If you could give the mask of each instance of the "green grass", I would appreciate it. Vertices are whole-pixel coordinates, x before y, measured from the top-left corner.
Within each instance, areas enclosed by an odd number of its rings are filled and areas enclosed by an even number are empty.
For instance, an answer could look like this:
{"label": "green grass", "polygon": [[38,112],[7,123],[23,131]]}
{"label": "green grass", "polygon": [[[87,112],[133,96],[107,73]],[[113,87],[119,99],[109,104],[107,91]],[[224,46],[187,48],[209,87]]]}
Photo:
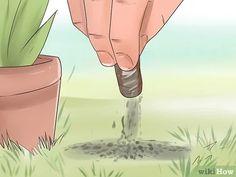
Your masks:
{"label": "green grass", "polygon": [[[58,175],[64,177],[64,162],[62,154],[63,148],[59,146],[63,140],[66,136],[70,128],[70,115],[65,116],[67,117],[62,117],[62,115],[58,115],[58,125],[63,127],[58,131],[58,134],[54,141],[45,137],[39,138],[39,144],[37,148],[33,153],[28,152],[28,151],[19,145],[9,139],[5,141],[0,150],[0,174],[4,174],[7,177],[12,177],[16,176],[23,177],[32,177],[35,171],[38,166],[36,166],[37,162],[41,162],[51,168],[53,172]],[[64,106],[62,105],[58,111],[63,111]]]}
{"label": "green grass", "polygon": [[0,67],[19,66],[32,65],[40,53],[44,45],[53,22],[55,16],[55,12],[42,26],[42,21],[48,4],[48,0],[42,0],[38,1],[32,0],[0,0],[0,56]]}
{"label": "green grass", "polygon": [[180,127],[176,127],[178,128],[178,132],[174,132],[170,131],[169,134],[170,134],[174,137],[182,142],[184,142],[188,141],[188,144],[191,145],[191,141],[190,134],[188,129],[184,129]]}
{"label": "green grass", "polygon": [[102,168],[98,169],[97,168],[93,162],[91,169],[89,170],[91,171],[84,170],[86,169],[79,168],[79,170],[83,177],[93,177],[91,176],[96,177],[121,177],[123,176],[123,172],[116,172],[115,170],[107,171],[107,170],[103,168],[102,170]]}
{"label": "green grass", "polygon": [[[224,118],[214,115],[213,118],[204,117],[200,113],[199,116],[189,114],[185,117],[177,115],[157,113],[155,110],[150,110],[150,104],[143,100],[142,115],[142,133],[141,137],[144,139],[152,139],[175,142],[178,144],[187,144],[193,148],[189,157],[176,160],[156,161],[129,161],[121,160],[117,161],[102,159],[98,161],[94,159],[88,160],[73,159],[63,155],[64,148],[75,143],[99,139],[108,138],[120,137],[121,127],[120,119],[124,113],[125,102],[121,100],[112,100],[72,98],[71,97],[61,98],[58,113],[56,139],[51,144],[51,141],[42,137],[38,148],[33,155],[18,145],[10,141],[5,142],[4,147],[0,147],[0,177],[39,177],[43,176],[50,177],[90,177],[94,176],[103,177],[142,177],[146,176],[151,177],[172,177],[176,176],[185,177],[195,177],[198,170],[206,167],[227,166],[236,166],[236,132],[235,126],[231,124],[233,120],[228,118],[228,121]],[[112,127],[115,121],[116,127]]]}
{"label": "green grass", "polygon": [[139,161],[124,161],[112,162],[104,160],[97,162],[90,160],[91,161],[72,160],[63,155],[63,150],[65,146],[71,144],[66,142],[72,137],[69,136],[76,136],[71,134],[73,126],[72,122],[76,123],[73,114],[67,110],[71,110],[66,106],[70,105],[70,98],[65,103],[65,99],[61,101],[61,105],[59,111],[62,114],[59,114],[57,128],[57,137],[52,146],[48,146],[49,142],[44,139],[40,142],[38,150],[33,155],[18,145],[10,141],[5,142],[5,148],[0,149],[0,174],[4,175],[0,177],[38,177],[46,173],[46,176],[67,177],[90,177],[94,176],[101,177],[123,177],[127,176],[132,177],[140,176],[145,174],[151,177],[158,176],[167,176],[195,177],[199,169],[213,168],[219,165],[232,165],[236,165],[236,160],[234,159],[232,154],[236,154],[235,141],[235,130],[234,126],[230,126],[226,131],[221,134],[213,128],[212,128],[207,131],[199,127],[195,129],[190,129],[179,126],[174,130],[166,132],[166,134],[170,133],[169,141],[177,140],[180,143],[188,144],[192,146],[192,151],[189,157],[182,157],[178,160],[170,160],[164,163],[156,161],[152,163]]}
{"label": "green grass", "polygon": [[[177,161],[172,161],[172,165],[169,166],[170,170],[177,176],[187,177],[191,177],[199,175],[198,171],[202,169],[208,168],[213,169],[219,166],[229,167],[230,166],[236,166],[236,162],[235,158],[236,154],[236,135],[235,128],[231,125],[228,129],[223,138],[217,138],[213,126],[210,131],[211,132],[207,132],[198,127],[197,132],[194,139],[195,141],[192,154],[188,159],[181,158]],[[182,142],[187,138],[185,134],[179,126],[178,130],[174,132],[170,132],[171,136],[178,140]],[[184,142],[188,143],[189,141],[187,140]]]}
{"label": "green grass", "polygon": [[72,78],[75,73],[76,67],[76,65],[74,65],[73,68],[70,73],[68,77],[67,82],[69,82]]}

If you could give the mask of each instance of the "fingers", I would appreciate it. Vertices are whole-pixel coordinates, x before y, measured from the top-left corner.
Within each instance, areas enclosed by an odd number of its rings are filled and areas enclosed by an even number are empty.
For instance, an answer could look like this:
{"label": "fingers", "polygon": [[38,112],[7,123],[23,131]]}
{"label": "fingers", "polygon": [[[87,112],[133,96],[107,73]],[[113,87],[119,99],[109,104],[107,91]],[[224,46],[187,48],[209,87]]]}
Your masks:
{"label": "fingers", "polygon": [[138,62],[140,54],[149,40],[157,34],[166,23],[179,5],[180,5],[183,0],[68,0],[68,4],[70,8],[71,17],[74,25],[86,35],[88,36],[101,62],[105,66],[112,66],[117,63],[122,70],[132,70]]}
{"label": "fingers", "polygon": [[148,41],[156,35],[162,28],[167,22],[172,15],[182,2],[184,0],[149,0],[146,10],[142,27],[140,34],[140,51],[142,52],[143,49]]}
{"label": "fingers", "polygon": [[116,62],[109,36],[110,32],[111,11],[112,9],[112,0],[84,0],[87,20],[87,26],[89,39],[97,53],[98,56],[101,62],[104,66],[113,66]]}
{"label": "fingers", "polygon": [[133,69],[136,65],[139,59],[140,50],[139,46],[140,34],[140,30],[142,23],[145,10],[148,0],[113,0],[112,16],[111,25],[111,32],[110,36],[116,59],[117,63],[122,70],[129,70]]}
{"label": "fingers", "polygon": [[86,18],[86,15],[84,5],[84,0],[67,0],[69,8],[72,21],[74,25],[75,26],[83,33],[87,36]]}

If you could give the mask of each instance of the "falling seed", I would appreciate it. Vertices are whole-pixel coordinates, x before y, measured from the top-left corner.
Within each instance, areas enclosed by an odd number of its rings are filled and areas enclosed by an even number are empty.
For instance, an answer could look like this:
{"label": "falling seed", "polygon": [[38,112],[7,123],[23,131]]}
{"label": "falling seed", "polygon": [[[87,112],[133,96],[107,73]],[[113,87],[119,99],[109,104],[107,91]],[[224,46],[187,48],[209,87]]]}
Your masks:
{"label": "falling seed", "polygon": [[131,98],[127,100],[126,105],[126,114],[122,117],[122,121],[121,119],[123,129],[122,130],[122,138],[124,138],[129,142],[136,139],[139,134],[139,130],[141,121],[141,108],[140,104],[142,104],[138,101],[140,101],[138,97],[134,98]]}
{"label": "falling seed", "polygon": [[116,128],[116,124],[115,121],[113,121],[112,128]]}

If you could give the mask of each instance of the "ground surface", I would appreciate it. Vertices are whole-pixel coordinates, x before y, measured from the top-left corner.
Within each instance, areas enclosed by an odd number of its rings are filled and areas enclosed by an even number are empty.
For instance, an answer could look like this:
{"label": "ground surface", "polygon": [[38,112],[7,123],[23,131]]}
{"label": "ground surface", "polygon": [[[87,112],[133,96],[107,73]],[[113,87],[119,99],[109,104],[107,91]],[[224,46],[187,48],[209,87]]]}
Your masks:
{"label": "ground surface", "polygon": [[[199,155],[207,156],[208,152],[202,145],[199,149],[194,141],[195,140],[198,128],[200,127],[206,132],[208,141],[205,145],[211,144],[214,140],[210,141],[211,127],[213,127],[219,139],[223,139],[227,132],[231,124],[235,122],[234,115],[232,114],[219,114],[216,112],[207,110],[193,112],[185,111],[160,111],[154,106],[161,103],[150,100],[143,99],[142,110],[141,134],[138,136],[143,140],[154,140],[154,149],[163,150],[156,146],[164,145],[168,151],[173,151],[169,153],[164,152],[164,157],[159,154],[156,156],[152,154],[153,158],[147,157],[151,154],[144,154],[145,158],[138,158],[135,160],[126,154],[121,155],[128,147],[128,146],[121,146],[116,140],[120,136],[122,128],[121,123],[121,118],[124,114],[125,100],[80,99],[72,98],[67,98],[65,114],[70,113],[73,124],[68,134],[63,143],[66,145],[65,158],[71,162],[85,167],[90,168],[92,162],[95,162],[99,165],[107,169],[115,169],[120,171],[124,171],[124,176],[135,177],[143,177],[147,175],[150,177],[154,177],[163,173],[164,176],[175,176],[168,167],[172,164],[171,160],[176,160],[178,154],[173,147],[181,147],[178,149],[184,149],[184,152],[189,152],[188,145],[188,141],[185,142],[179,141],[167,132],[177,130],[178,126],[184,129],[188,129],[192,140],[191,150],[191,160],[194,161]],[[222,166],[228,161],[227,156],[222,157],[216,152],[217,156]],[[100,153],[96,154],[97,150],[104,147],[105,145],[110,146],[113,142],[113,146]],[[141,142],[143,147],[149,148],[148,142]],[[114,150],[117,152],[112,155],[110,154],[110,150]],[[132,144],[128,148],[132,147],[137,148],[136,144]],[[117,161],[117,155],[123,156]],[[93,151],[87,150],[91,148],[96,150]],[[116,126],[114,127],[114,121]],[[88,153],[94,153],[92,155]],[[98,157],[102,155],[104,157]],[[171,144],[165,142],[167,141]]]}
{"label": "ground surface", "polygon": [[[88,176],[93,176],[94,165],[98,173],[95,175],[100,176],[99,172],[105,170],[106,176],[110,171],[123,172],[123,177],[137,177],[176,176],[170,169],[173,165],[172,159],[178,163],[179,151],[190,152],[190,156],[192,164],[196,158],[207,158],[209,154],[213,154],[212,160],[216,158],[220,165],[224,165],[228,163],[235,165],[236,161],[234,157],[235,151],[220,151],[220,141],[210,151],[205,147],[213,142],[211,128],[214,128],[216,139],[223,140],[231,124],[236,122],[234,114],[222,114],[213,110],[189,111],[171,110],[158,109],[155,105],[163,105],[164,101],[160,99],[160,102],[143,98],[142,107],[142,116],[141,131],[138,142],[133,142],[133,144],[122,146],[117,141],[121,134],[122,127],[121,122],[121,118],[124,114],[125,100],[91,99],[66,97],[68,98],[61,98],[60,105],[60,118],[57,125],[57,137],[69,127],[68,132],[61,142],[55,146],[51,151],[43,150],[42,153],[30,158],[27,154],[15,157],[14,153],[3,149],[0,151],[1,173],[1,177],[8,177],[12,176],[27,177],[33,176],[38,177],[42,176],[55,177],[84,177],[80,170],[81,168]],[[189,136],[192,141],[190,146],[188,139],[181,141],[172,136],[170,132],[178,131],[178,126],[184,130],[191,132]],[[112,143],[112,148],[105,149],[105,153],[101,153],[89,155],[88,149],[96,149],[92,152],[97,153],[98,149],[111,146]],[[201,146],[195,141],[198,129],[201,126],[202,141]],[[129,151],[128,155],[124,153],[128,148],[138,148],[134,151]],[[19,172],[14,175],[19,166]],[[151,144],[146,140],[153,140]],[[110,150],[115,153],[112,156]],[[234,126],[232,132],[236,131]],[[156,150],[154,154],[151,149]],[[135,152],[137,156],[134,161]],[[150,154],[155,157],[150,158]],[[81,150],[84,156],[81,156]],[[117,159],[119,155],[123,156]],[[105,155],[100,158],[101,154]],[[231,144],[235,144],[233,140]],[[182,176],[180,172],[178,176]]]}

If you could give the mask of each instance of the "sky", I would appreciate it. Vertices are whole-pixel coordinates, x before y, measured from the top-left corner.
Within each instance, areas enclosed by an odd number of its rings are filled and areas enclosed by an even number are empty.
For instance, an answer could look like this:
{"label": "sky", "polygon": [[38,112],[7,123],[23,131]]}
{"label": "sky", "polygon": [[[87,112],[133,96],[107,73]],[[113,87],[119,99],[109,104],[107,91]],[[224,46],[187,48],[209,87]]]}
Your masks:
{"label": "sky", "polygon": [[[165,26],[157,36],[151,40],[145,49],[141,57],[142,61],[143,70],[170,70],[168,71],[179,70],[200,71],[200,69],[209,71],[210,70],[225,69],[223,70],[235,70],[236,64],[236,39],[236,24],[236,15],[235,10],[236,4],[236,0],[185,0]],[[43,52],[47,54],[60,56],[65,71],[71,71],[74,65],[76,65],[76,71],[81,73],[85,71],[87,73],[104,71],[100,64],[96,55],[87,38],[72,25],[66,0],[50,0],[47,12],[44,21],[54,12],[58,10],[53,26]]]}
{"label": "sky", "polygon": [[[232,80],[228,78],[236,77],[236,19],[235,9],[236,5],[236,0],[185,0],[165,26],[156,37],[151,40],[145,49],[141,57],[141,66],[144,82],[144,87],[145,93],[153,93],[153,80],[163,79],[162,84],[157,83],[157,87],[163,85],[163,93],[167,90],[168,94],[177,92],[178,91],[186,93],[193,84],[191,91],[198,94],[200,85],[213,82],[211,88],[205,88],[206,94],[210,90],[214,90],[227,87],[226,90],[232,88],[234,93],[235,87],[231,85]],[[101,65],[88,39],[72,25],[66,0],[50,0],[47,12],[44,21],[56,10],[58,10],[56,18],[43,51],[44,54],[59,56],[61,60],[63,69],[63,77],[67,78],[74,66],[76,75],[73,78],[79,78],[72,87],[69,83],[68,90],[62,93],[79,94],[76,96],[89,97],[95,97],[99,95],[102,97],[112,97],[115,95],[120,96],[115,77],[113,68],[106,68]],[[181,84],[177,82],[182,77],[190,85],[183,85],[187,83],[185,82]],[[109,89],[104,89],[103,85],[109,85]],[[167,88],[173,88],[170,93]],[[224,93],[224,88],[218,91]],[[110,88],[116,91],[111,93]],[[98,89],[95,93],[93,88]],[[179,89],[175,87],[182,85]],[[200,91],[203,95],[204,89]],[[94,83],[94,78],[98,78]],[[224,79],[226,83],[221,83]],[[169,87],[164,83],[169,83]],[[214,84],[219,82],[219,86]],[[186,86],[186,90],[181,87]],[[155,88],[160,91],[161,88]],[[200,78],[195,80],[192,78]]]}
{"label": "sky", "polygon": [[[179,8],[174,17],[175,19],[175,23],[180,23],[180,24],[184,23],[190,24],[195,23],[200,24],[209,23],[220,24],[225,23],[229,24],[232,23],[236,23],[236,12],[235,14],[236,1],[234,0],[184,0],[182,4]],[[68,14],[67,1],[65,0],[50,0],[46,18],[47,17],[54,12],[52,11],[58,10],[58,15],[57,20],[61,22],[61,23],[65,23],[65,21],[63,21],[67,19]]]}

